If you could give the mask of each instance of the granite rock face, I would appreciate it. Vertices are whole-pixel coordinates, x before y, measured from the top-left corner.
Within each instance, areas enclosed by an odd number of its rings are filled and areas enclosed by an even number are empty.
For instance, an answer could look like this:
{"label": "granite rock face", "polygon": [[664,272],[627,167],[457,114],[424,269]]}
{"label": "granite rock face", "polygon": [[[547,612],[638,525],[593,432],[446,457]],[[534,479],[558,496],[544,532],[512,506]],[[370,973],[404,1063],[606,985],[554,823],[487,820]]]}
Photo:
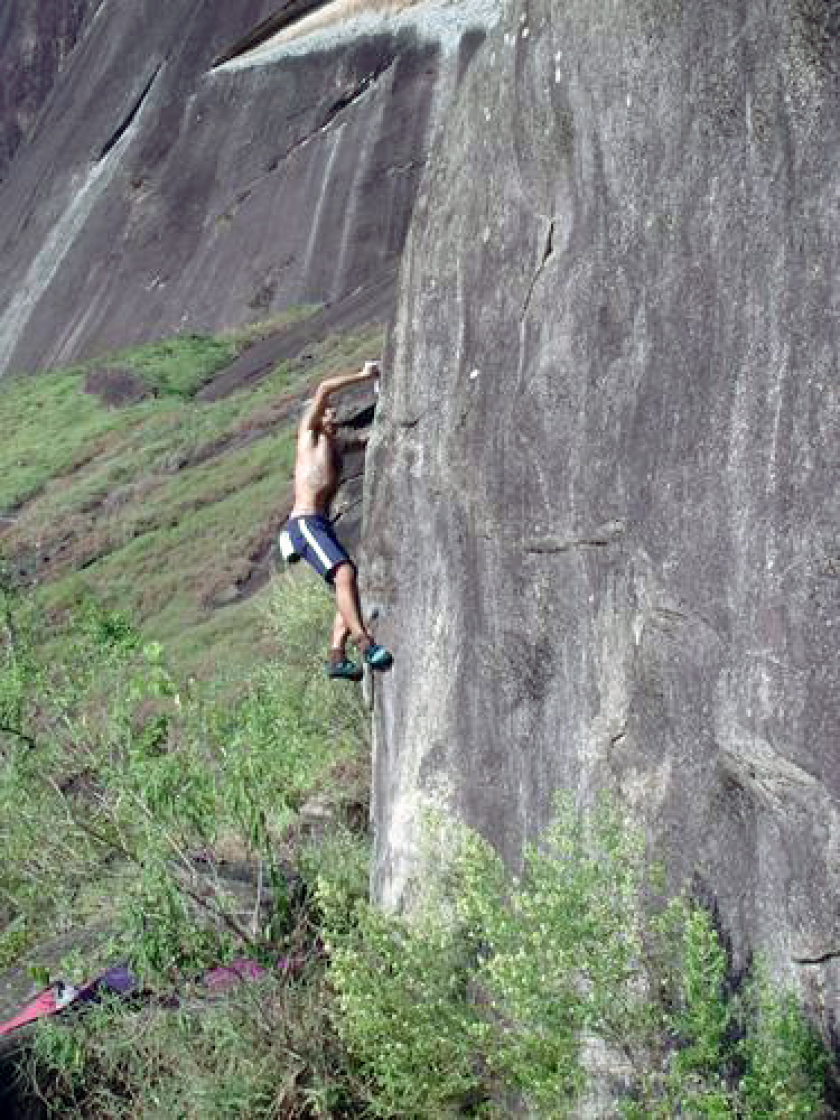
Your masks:
{"label": "granite rock face", "polygon": [[[31,142],[19,151],[0,190],[0,371],[33,371],[141,340],[182,332],[219,330],[262,318],[294,305],[337,302],[396,270],[435,119],[456,86],[489,18],[486,0],[457,5],[431,0],[394,15],[349,18],[291,42],[268,45],[252,33],[328,5],[305,0],[244,0],[238,4],[140,0],[129,4],[105,3],[83,24],[81,40],[63,68]],[[394,289],[378,314],[390,316]],[[52,0],[39,0],[34,10],[53,10]]]}
{"label": "granite rock face", "polygon": [[60,68],[75,46],[88,18],[97,10],[101,0],[52,0],[33,4],[31,0],[5,0],[0,7],[0,182],[4,178],[9,164],[21,143],[32,131],[39,113],[51,92]]}
{"label": "granite rock face", "polygon": [[462,86],[437,154],[424,175],[405,254],[390,359],[366,484],[367,600],[376,605],[380,640],[396,650],[394,672],[379,684],[375,721],[376,896],[387,905],[403,905],[417,864],[417,818],[425,804],[441,805],[488,836],[513,867],[548,820],[554,790],[570,789],[584,806],[603,788],[617,793],[674,875],[715,905],[739,963],[761,949],[782,982],[797,985],[830,1025],[840,1009],[840,473],[837,276],[840,184],[840,43],[832,6],[801,0],[563,0],[509,0]]}

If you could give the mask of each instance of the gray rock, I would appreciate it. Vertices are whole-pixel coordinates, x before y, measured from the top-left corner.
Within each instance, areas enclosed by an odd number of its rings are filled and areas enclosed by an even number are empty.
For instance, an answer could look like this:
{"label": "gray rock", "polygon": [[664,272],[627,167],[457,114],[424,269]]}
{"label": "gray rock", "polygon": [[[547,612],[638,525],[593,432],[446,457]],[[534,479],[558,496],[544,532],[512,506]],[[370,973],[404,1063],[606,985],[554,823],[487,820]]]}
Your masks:
{"label": "gray rock", "polygon": [[74,48],[87,23],[102,0],[43,0],[35,4],[30,0],[5,0],[0,9],[0,182],[5,176],[9,165],[20,145],[33,130],[40,112],[49,97],[59,71]]}
{"label": "gray rock", "polygon": [[482,33],[486,2],[447,6],[448,21],[420,18],[434,4],[333,29],[329,36],[299,37],[286,47],[250,46],[254,31],[278,6],[261,0],[233,4],[171,0],[166,4],[104,4],[63,69],[30,144],[19,151],[0,191],[0,370],[34,371],[149,338],[235,327],[299,304],[335,304],[393,272],[401,253],[421,171],[431,142],[434,114],[445,105]]}
{"label": "gray rock", "polygon": [[488,836],[513,867],[547,822],[555,790],[570,789],[584,806],[603,788],[617,793],[673,876],[715,904],[739,964],[759,950],[781,983],[797,985],[829,1026],[840,1009],[840,752],[840,477],[838,473],[838,194],[840,190],[840,43],[830,7],[788,0],[619,0],[604,6],[583,0],[512,0],[470,69],[421,186],[402,268],[398,309],[366,487],[367,582],[362,594],[379,609],[379,637],[396,652],[393,674],[379,682],[375,723],[376,897],[400,906],[417,867],[418,814],[426,803],[441,805]]}

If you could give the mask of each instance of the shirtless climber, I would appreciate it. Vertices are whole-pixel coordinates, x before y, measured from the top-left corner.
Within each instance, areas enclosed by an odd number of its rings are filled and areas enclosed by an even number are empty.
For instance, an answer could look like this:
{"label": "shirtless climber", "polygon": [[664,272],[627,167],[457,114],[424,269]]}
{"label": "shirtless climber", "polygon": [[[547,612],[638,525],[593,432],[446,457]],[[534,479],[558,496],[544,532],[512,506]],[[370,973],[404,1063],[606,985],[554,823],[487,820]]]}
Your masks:
{"label": "shirtless climber", "polygon": [[367,362],[359,373],[333,377],[321,382],[299,425],[294,490],[294,507],[279,541],[287,558],[304,558],[335,590],[337,609],[335,618],[330,656],[326,671],[329,677],[360,680],[363,669],[346,655],[346,643],[352,637],[366,664],[375,669],[387,669],[392,663],[392,654],[374,641],[362,621],[355,567],[337,539],[327,515],[329,504],[339,484],[341,463],[336,436],[336,414],[331,402],[332,396],[344,388],[375,379],[380,373],[379,362]]}

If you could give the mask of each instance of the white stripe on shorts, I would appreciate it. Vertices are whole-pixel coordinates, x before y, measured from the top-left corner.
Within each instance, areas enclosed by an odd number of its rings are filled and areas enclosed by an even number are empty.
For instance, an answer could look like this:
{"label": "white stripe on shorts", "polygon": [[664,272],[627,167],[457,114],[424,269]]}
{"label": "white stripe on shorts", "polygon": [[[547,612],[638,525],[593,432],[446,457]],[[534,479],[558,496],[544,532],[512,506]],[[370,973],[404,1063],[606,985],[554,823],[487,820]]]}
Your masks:
{"label": "white stripe on shorts", "polygon": [[301,530],[307,541],[316,553],[327,572],[335,566],[319,544],[309,528],[304,517],[299,522]]}

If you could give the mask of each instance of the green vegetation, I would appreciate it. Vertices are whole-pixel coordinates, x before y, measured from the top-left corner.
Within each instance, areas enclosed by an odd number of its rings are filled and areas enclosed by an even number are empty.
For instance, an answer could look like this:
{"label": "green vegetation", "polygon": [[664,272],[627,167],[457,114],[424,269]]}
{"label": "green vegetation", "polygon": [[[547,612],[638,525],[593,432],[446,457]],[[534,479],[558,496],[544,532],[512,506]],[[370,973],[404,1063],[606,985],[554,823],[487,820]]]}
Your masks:
{"label": "green vegetation", "polygon": [[[256,569],[269,567],[271,549],[289,493],[297,406],[318,379],[359,363],[381,347],[381,328],[373,327],[320,342],[300,361],[283,363],[255,386],[214,402],[197,400],[193,394],[218,368],[269,329],[260,324],[226,339],[181,338],[136,348],[71,371],[3,381],[0,391],[0,507],[3,552],[17,576],[40,587],[41,603],[51,618],[60,620],[89,586],[98,588],[106,600],[137,617],[144,632],[166,643],[173,661],[184,671],[202,675],[207,665],[224,664],[232,678],[243,675],[254,657],[253,632],[265,599],[242,594]],[[114,409],[84,389],[91,370],[114,368],[133,371],[160,395]]]}
{"label": "green vegetation", "polygon": [[[216,852],[234,852],[274,894],[283,894],[282,854],[299,806],[326,773],[364,747],[364,724],[359,705],[329,686],[311,652],[311,630],[326,630],[331,620],[329,599],[316,582],[290,578],[277,586],[269,619],[277,657],[254,670],[235,700],[215,697],[213,683],[177,680],[159,642],[145,642],[125,616],[89,601],[80,611],[61,660],[38,658],[40,618],[32,602],[17,603],[8,587],[4,593],[6,640],[0,661],[0,732],[4,745],[0,782],[0,838],[6,857],[0,869],[0,898],[27,925],[55,926],[69,898],[77,900],[77,912],[109,910],[126,937],[137,967],[150,975],[219,958],[230,937],[258,950],[275,915],[263,930],[259,897],[246,919],[237,910],[220,877]],[[194,920],[193,905],[218,925],[218,938]],[[160,918],[150,927],[145,917],[152,912]]]}
{"label": "green vegetation", "polygon": [[[110,1002],[39,1025],[25,1073],[57,1116],[142,1120],[372,1116],[401,1118],[573,1116],[587,1093],[593,1060],[609,1068],[626,1119],[696,1117],[796,1120],[821,1115],[827,1056],[797,1004],[761,975],[735,985],[723,943],[709,914],[686,896],[664,903],[642,841],[609,803],[583,816],[565,802],[516,877],[478,837],[440,818],[429,819],[425,881],[410,921],[369,905],[367,816],[368,720],[355,691],[325,680],[319,661],[333,606],[317,580],[297,569],[252,597],[239,594],[274,532],[291,470],[295,409],[314,381],[379,349],[377,332],[364,331],[317,346],[307,363],[286,363],[253,389],[211,404],[193,393],[243,340],[182,339],[144,347],[108,361],[141,375],[158,395],[115,410],[84,391],[86,369],[15,381],[0,392],[0,505],[13,520],[0,538],[8,563],[0,574],[0,964],[80,982],[118,960],[128,961],[145,986],[142,1000]],[[195,980],[207,966],[244,955],[265,965],[265,978],[211,999]],[[80,936],[58,967],[41,952],[43,940],[71,930]]]}
{"label": "green vegetation", "polygon": [[222,1003],[203,1008],[201,1013],[157,1010],[129,1014],[114,1004],[94,1009],[71,1031],[56,1023],[39,1032],[36,1056],[29,1073],[42,1095],[62,1104],[58,1115],[155,1120],[221,1120],[263,1118],[333,1117],[354,1115],[351,1075],[343,1069],[344,1056],[327,1019],[330,998],[319,969],[290,978],[277,974],[238,989]]}
{"label": "green vegetation", "polygon": [[[155,1000],[139,1009],[112,1001],[77,1019],[45,1023],[37,1034],[27,1076],[61,1116],[339,1116],[353,1093],[343,1050],[328,1018],[331,1003],[311,898],[318,875],[330,867],[354,899],[367,890],[364,839],[349,832],[344,818],[365,821],[367,721],[356,691],[338,688],[324,677],[310,634],[330,626],[332,604],[318,582],[296,572],[276,585],[265,619],[276,657],[255,669],[234,701],[211,682],[177,681],[161,644],[144,640],[126,616],[89,599],[78,608],[61,663],[43,656],[38,602],[3,582],[0,657],[0,846],[0,900],[17,918],[4,939],[7,954],[30,947],[14,935],[20,929],[58,930],[66,926],[69,905],[80,928],[92,921],[108,929],[92,950],[64,958],[60,974],[78,983],[114,960],[126,959],[152,993],[188,990],[188,980],[209,965],[246,953],[271,968],[263,981],[239,990],[222,1005],[209,1004],[198,988],[178,1011]],[[308,833],[300,809],[314,790],[328,793],[334,810],[331,836],[316,843]],[[35,948],[25,958],[44,982]]]}
{"label": "green vegetation", "polygon": [[368,1111],[381,1117],[505,1116],[512,1101],[524,1106],[529,1117],[572,1117],[587,1088],[587,1062],[600,1052],[623,1098],[615,1109],[628,1120],[656,1117],[800,1118],[820,1116],[826,1066],[825,1050],[792,998],[778,998],[768,981],[756,977],[737,993],[730,984],[727,956],[707,911],[683,897],[654,912],[645,902],[651,874],[641,843],[608,803],[582,817],[563,804],[542,842],[528,853],[522,876],[510,877],[493,851],[475,835],[446,828],[434,866],[449,851],[449,868],[431,884],[412,922],[387,916],[361,901],[351,923],[328,883],[320,894],[331,936],[330,973],[338,998],[337,1030],[365,1077]]}
{"label": "green vegetation", "polygon": [[115,357],[120,365],[141,375],[142,379],[150,388],[163,394],[187,397],[194,395],[212,376],[236,357],[239,349],[234,339],[218,339],[202,336],[191,335],[147,344]]}
{"label": "green vegetation", "polygon": [[[384,1117],[508,1116],[515,1104],[533,1117],[572,1117],[587,1087],[585,1044],[600,1043],[624,1095],[614,1113],[629,1119],[681,1117],[804,1119],[821,1115],[826,1053],[799,1009],[758,976],[736,993],[729,983],[726,955],[707,912],[683,898],[644,918],[642,894],[648,881],[641,845],[608,805],[584,818],[563,807],[540,848],[530,852],[523,875],[512,879],[483,841],[465,831],[443,830],[449,866],[431,883],[411,923],[367,904],[364,840],[336,827],[329,838],[299,846],[296,865],[305,889],[295,904],[281,892],[282,905],[262,934],[263,960],[284,963],[220,1004],[186,1000],[178,1010],[108,1004],[78,1020],[50,1021],[39,1030],[29,1076],[66,1112],[89,1117],[322,1117],[366,1115]],[[152,984],[195,967],[231,946],[171,886],[165,897],[150,889],[143,913],[153,904],[157,923],[137,925],[124,947]],[[244,791],[252,807],[275,804],[256,784]]]}

